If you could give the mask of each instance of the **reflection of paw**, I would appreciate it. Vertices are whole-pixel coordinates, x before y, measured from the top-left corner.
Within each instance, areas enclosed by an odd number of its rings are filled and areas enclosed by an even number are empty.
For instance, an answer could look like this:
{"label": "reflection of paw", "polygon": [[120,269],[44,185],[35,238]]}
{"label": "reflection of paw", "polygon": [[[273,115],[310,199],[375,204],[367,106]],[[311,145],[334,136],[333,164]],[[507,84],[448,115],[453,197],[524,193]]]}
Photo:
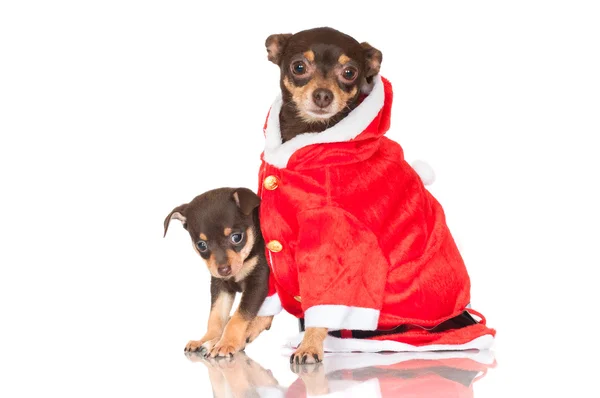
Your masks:
{"label": "reflection of paw", "polygon": [[322,345],[319,346],[315,345],[305,345],[303,342],[298,348],[295,353],[291,355],[290,359],[290,363],[301,364],[312,364],[322,362],[324,353]]}
{"label": "reflection of paw", "polygon": [[250,324],[247,330],[246,337],[246,343],[249,343],[253,341],[264,331],[270,329],[273,320],[273,316],[259,316],[254,319]]}
{"label": "reflection of paw", "polygon": [[329,383],[322,363],[310,364],[304,364],[306,365],[292,363],[290,366],[292,371],[300,377],[305,385],[308,396],[314,396],[329,394]]}
{"label": "reflection of paw", "polygon": [[186,350],[185,355],[191,362],[200,362],[205,363],[206,361],[205,357],[204,359],[204,354],[200,352],[193,352],[187,351]]}
{"label": "reflection of paw", "polygon": [[307,364],[303,364],[292,362],[290,365],[290,370],[294,373],[303,378],[309,376],[320,373],[323,369],[323,362]]}
{"label": "reflection of paw", "polygon": [[209,356],[213,358],[220,356],[220,357],[231,356],[245,347],[243,341],[237,341],[234,339],[228,338],[228,336],[223,336],[210,351]]}

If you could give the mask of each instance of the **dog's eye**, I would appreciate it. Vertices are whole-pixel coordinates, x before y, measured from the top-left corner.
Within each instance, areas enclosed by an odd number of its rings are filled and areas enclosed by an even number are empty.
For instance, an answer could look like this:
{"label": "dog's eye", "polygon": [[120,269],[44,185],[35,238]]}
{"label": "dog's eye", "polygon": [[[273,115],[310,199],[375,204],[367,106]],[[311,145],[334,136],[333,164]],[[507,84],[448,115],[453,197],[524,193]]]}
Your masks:
{"label": "dog's eye", "polygon": [[201,240],[196,243],[197,247],[200,252],[205,252],[208,250],[208,246],[206,242],[202,240]]}
{"label": "dog's eye", "polygon": [[356,69],[351,67],[348,67],[344,69],[342,73],[343,78],[348,81],[352,81],[356,78],[357,74],[357,70]]}
{"label": "dog's eye", "polygon": [[243,234],[241,233],[233,233],[235,234],[231,234],[230,239],[232,243],[236,245],[241,243],[243,239]]}
{"label": "dog's eye", "polygon": [[296,75],[301,75],[305,74],[307,69],[306,64],[302,61],[296,61],[298,62],[294,62],[291,66],[292,72]]}

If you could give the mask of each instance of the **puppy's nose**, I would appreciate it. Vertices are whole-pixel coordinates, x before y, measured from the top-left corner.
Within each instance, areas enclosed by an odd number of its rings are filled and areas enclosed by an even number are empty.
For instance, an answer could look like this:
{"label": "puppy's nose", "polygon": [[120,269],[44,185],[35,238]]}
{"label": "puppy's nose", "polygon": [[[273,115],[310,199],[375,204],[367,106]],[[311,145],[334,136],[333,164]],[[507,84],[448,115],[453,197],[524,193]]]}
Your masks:
{"label": "puppy's nose", "polygon": [[218,271],[219,275],[223,276],[227,276],[232,273],[231,272],[232,270],[230,266],[220,266],[222,267],[218,267]]}
{"label": "puppy's nose", "polygon": [[325,89],[319,88],[321,89],[316,89],[313,93],[313,100],[315,104],[321,108],[324,108],[331,104],[331,103],[333,99],[333,94],[331,90]]}

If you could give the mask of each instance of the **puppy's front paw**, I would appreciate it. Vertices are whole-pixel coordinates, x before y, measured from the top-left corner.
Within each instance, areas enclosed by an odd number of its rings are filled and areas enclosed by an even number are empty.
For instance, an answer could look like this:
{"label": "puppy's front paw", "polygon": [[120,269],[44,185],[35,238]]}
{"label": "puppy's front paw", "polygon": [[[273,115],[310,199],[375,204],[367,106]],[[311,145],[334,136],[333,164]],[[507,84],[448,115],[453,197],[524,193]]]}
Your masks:
{"label": "puppy's front paw", "polygon": [[273,320],[273,316],[259,316],[254,319],[250,324],[247,330],[246,335],[246,343],[249,343],[253,341],[264,331],[270,329]]}
{"label": "puppy's front paw", "polygon": [[[207,348],[206,344],[211,341],[214,340],[215,343],[220,339],[221,333],[208,331],[200,340],[190,340],[187,344],[184,349],[185,352],[194,352],[198,351],[202,352]],[[210,347],[211,350],[214,345],[214,342]]]}
{"label": "puppy's front paw", "polygon": [[200,348],[200,352],[206,357],[208,357],[213,348],[217,345],[220,339],[220,337],[215,337],[217,338],[214,338],[204,342]]}
{"label": "puppy's front paw", "polygon": [[191,352],[200,351],[203,343],[204,343],[204,340],[190,340],[187,344],[184,349],[185,352]]}
{"label": "puppy's front paw", "polygon": [[233,356],[237,352],[243,349],[244,345],[243,341],[236,341],[235,339],[227,338],[227,336],[223,336],[219,341],[212,349],[208,355],[212,358],[219,357]]}
{"label": "puppy's front paw", "polygon": [[322,345],[309,345],[301,344],[295,352],[290,358],[290,363],[301,364],[311,364],[318,363],[322,362],[324,354]]}

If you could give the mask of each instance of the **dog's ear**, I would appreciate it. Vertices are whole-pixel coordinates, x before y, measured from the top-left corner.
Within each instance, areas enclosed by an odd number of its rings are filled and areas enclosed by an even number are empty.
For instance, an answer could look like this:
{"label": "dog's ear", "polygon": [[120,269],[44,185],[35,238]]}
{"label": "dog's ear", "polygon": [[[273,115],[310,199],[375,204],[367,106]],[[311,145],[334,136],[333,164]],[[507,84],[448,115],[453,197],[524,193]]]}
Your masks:
{"label": "dog's ear", "polygon": [[368,83],[371,83],[372,78],[379,73],[382,60],[382,52],[373,47],[367,42],[363,42],[361,45],[363,49],[365,58],[365,74]]}
{"label": "dog's ear", "polygon": [[182,223],[184,228],[187,229],[187,219],[185,215],[185,211],[188,205],[189,204],[184,204],[174,208],[164,220],[164,237],[166,236],[169,225],[171,220],[174,219],[180,220]]}
{"label": "dog's ear", "polygon": [[239,188],[234,191],[232,195],[235,202],[244,215],[250,215],[254,209],[260,205],[260,199],[254,192],[247,188]]}
{"label": "dog's ear", "polygon": [[293,34],[273,34],[268,37],[265,42],[266,49],[268,54],[268,60],[276,64],[276,65],[280,65],[282,55],[288,40]]}

